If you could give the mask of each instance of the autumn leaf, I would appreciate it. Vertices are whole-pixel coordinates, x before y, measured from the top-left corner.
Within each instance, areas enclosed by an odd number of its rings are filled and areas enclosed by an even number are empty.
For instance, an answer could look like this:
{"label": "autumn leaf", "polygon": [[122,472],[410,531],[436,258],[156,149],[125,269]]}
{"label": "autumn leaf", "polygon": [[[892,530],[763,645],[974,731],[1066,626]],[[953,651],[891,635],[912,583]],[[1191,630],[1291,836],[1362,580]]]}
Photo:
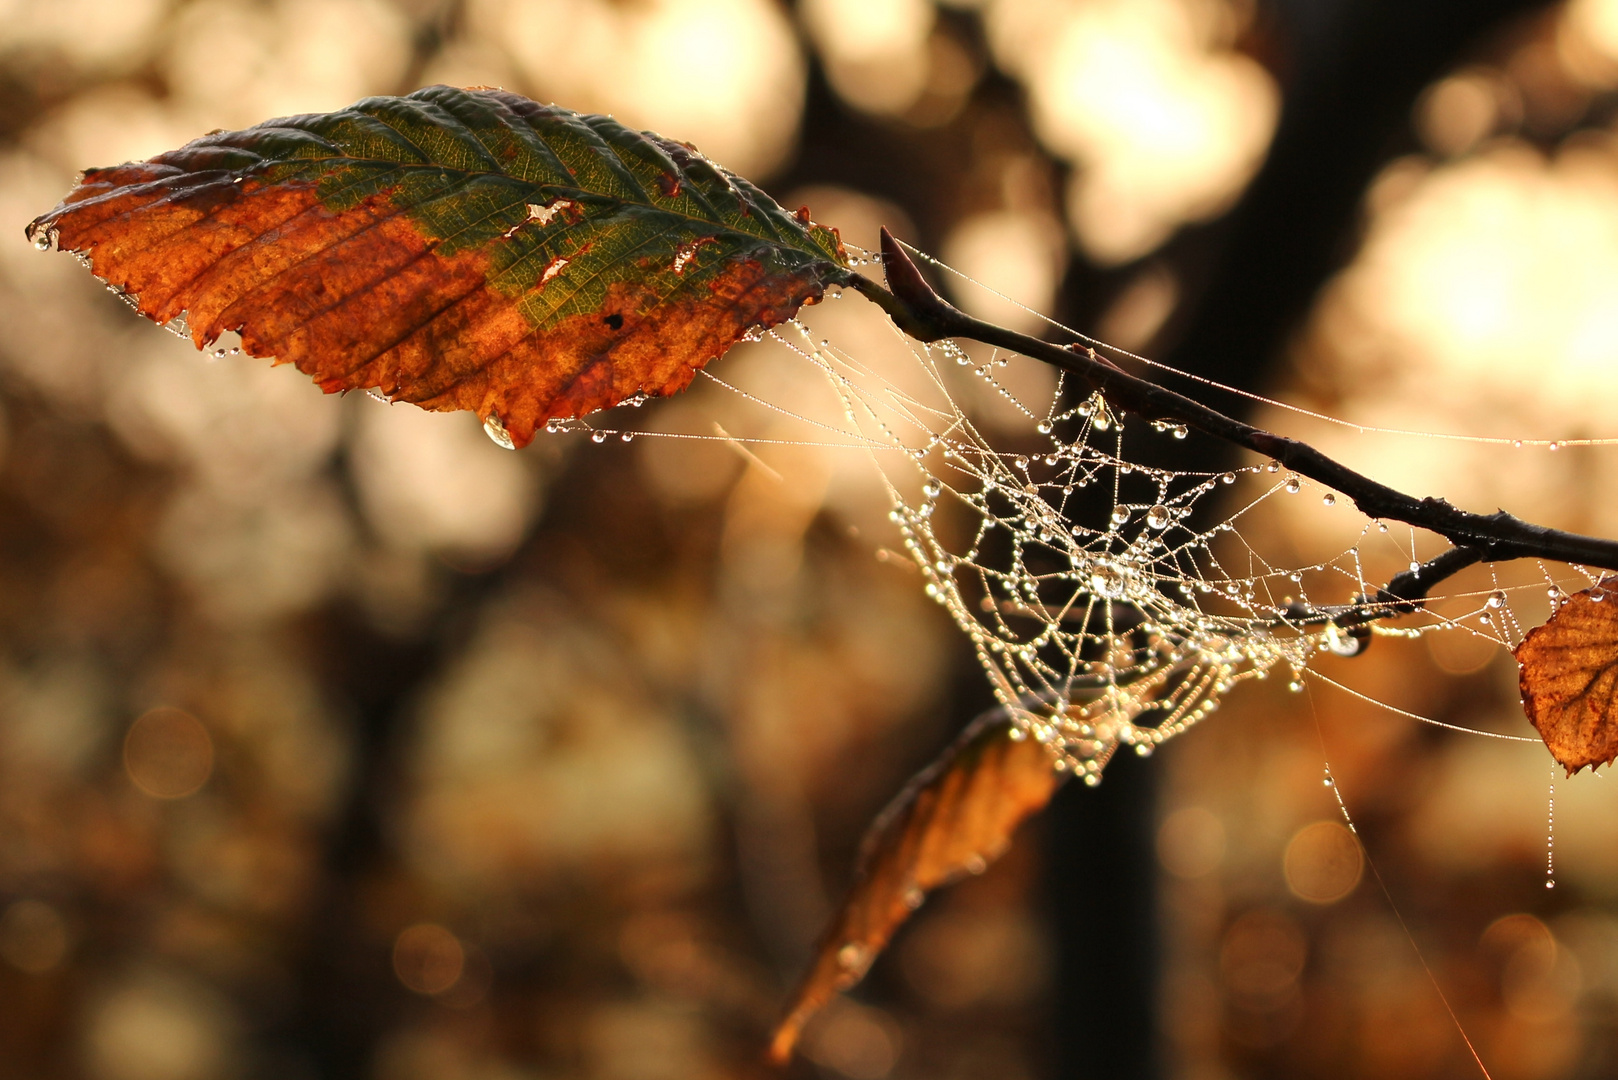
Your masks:
{"label": "autumn leaf", "polygon": [[434,410],[472,409],[515,446],[525,445],[548,419],[578,417],[639,394],[672,395],[749,330],[782,322],[850,275],[837,233],[810,223],[807,209],[789,214],[750,183],[712,164],[693,148],[598,117],[543,105],[501,90],[434,86],[403,97],[374,97],[337,112],[273,120],[238,132],[216,132],[145,162],[87,171],[61,204],[29,225],[29,238],[82,254],[97,275],[136,298],[140,312],[163,324],[183,314],[199,349],[236,330],[247,353],[293,363],[328,392],[366,388]]}
{"label": "autumn leaf", "polygon": [[1583,768],[1612,763],[1618,756],[1618,578],[1607,577],[1593,587],[1569,597],[1547,623],[1530,631],[1513,652],[1520,666],[1519,682],[1525,712],[1555,758],[1571,775]]}
{"label": "autumn leaf", "polygon": [[1047,803],[1061,779],[1051,750],[1035,740],[1014,738],[1015,727],[1001,714],[991,714],[973,725],[934,763],[915,777],[873,823],[863,842],[854,886],[822,939],[810,967],[793,996],[772,1040],[769,1057],[779,1065],[787,1062],[806,1023],[835,992],[849,988],[862,977],[897,927],[921,904],[928,891],[967,874],[979,872],[1004,851],[1016,826]]}

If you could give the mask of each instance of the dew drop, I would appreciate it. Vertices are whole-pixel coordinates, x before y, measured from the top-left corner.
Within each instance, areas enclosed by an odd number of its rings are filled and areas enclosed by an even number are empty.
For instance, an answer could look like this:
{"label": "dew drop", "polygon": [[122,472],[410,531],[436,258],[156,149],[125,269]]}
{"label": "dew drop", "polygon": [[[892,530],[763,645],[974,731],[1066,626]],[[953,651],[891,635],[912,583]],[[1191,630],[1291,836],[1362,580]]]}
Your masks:
{"label": "dew drop", "polygon": [[1235,474],[1226,471],[1220,478],[1221,482],[1225,484],[1234,484],[1236,479]]}
{"label": "dew drop", "polygon": [[942,483],[936,479],[932,479],[927,481],[923,488],[924,495],[929,498],[936,498],[941,494],[943,487]]}
{"label": "dew drop", "polygon": [[1301,483],[1297,477],[1289,477],[1284,485],[1285,491],[1290,494],[1294,494],[1300,491],[1301,487]]}
{"label": "dew drop", "polygon": [[48,251],[51,247],[51,241],[47,233],[42,233],[34,239],[33,245],[36,250],[43,251]]}
{"label": "dew drop", "polygon": [[1497,609],[1501,607],[1505,604],[1507,597],[1505,591],[1497,589],[1491,593],[1486,602],[1488,607]]}
{"label": "dew drop", "polygon": [[228,350],[221,347],[213,350],[211,355],[215,359],[222,359],[229,355]]}
{"label": "dew drop", "polygon": [[1178,425],[1172,429],[1172,437],[1177,440],[1182,440],[1188,437],[1188,428],[1184,425]]}
{"label": "dew drop", "polygon": [[1327,493],[1322,498],[1323,505],[1329,507],[1334,506],[1336,502],[1336,496],[1331,493]]}
{"label": "dew drop", "polygon": [[1035,427],[1039,434],[1050,434],[1052,430],[1052,424],[1048,421],[1042,421]]}
{"label": "dew drop", "polygon": [[1147,511],[1146,522],[1150,528],[1160,530],[1166,528],[1172,519],[1172,515],[1169,509],[1162,505],[1155,505]]}
{"label": "dew drop", "polygon": [[606,432],[598,431],[591,435],[591,441],[598,444],[604,442],[607,436]]}
{"label": "dew drop", "polygon": [[1121,505],[1117,505],[1113,510],[1111,516],[1111,520],[1114,525],[1123,525],[1129,520],[1130,514],[1128,507]]}
{"label": "dew drop", "polygon": [[1522,440],[1518,439],[1513,439],[1512,444],[1513,448],[1521,448],[1523,444]]}
{"label": "dew drop", "polygon": [[621,440],[626,443],[633,442],[636,433],[627,431],[621,434]]}
{"label": "dew drop", "polygon": [[1092,572],[1090,579],[1091,590],[1095,595],[1110,599],[1124,595],[1126,582],[1124,576],[1113,566],[1104,564]]}
{"label": "dew drop", "polygon": [[839,950],[837,956],[839,966],[846,970],[862,972],[869,963],[871,958],[871,950],[862,943],[851,942],[842,946]]}
{"label": "dew drop", "polygon": [[516,448],[514,443],[497,414],[491,413],[484,421],[484,430],[491,440],[503,448],[512,450]]}
{"label": "dew drop", "polygon": [[1270,461],[1264,466],[1264,471],[1268,473],[1277,473],[1280,469],[1280,464],[1275,461]]}
{"label": "dew drop", "polygon": [[1548,449],[1553,452],[1557,451],[1561,449],[1562,443],[1553,440],[1548,446]]}

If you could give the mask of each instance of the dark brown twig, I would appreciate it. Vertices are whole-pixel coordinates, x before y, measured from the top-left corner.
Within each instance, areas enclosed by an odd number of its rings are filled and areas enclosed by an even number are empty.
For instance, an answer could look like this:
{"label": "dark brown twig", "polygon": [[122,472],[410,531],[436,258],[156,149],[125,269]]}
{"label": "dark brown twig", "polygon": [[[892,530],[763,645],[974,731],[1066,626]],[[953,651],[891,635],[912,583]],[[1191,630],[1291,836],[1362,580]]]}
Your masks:
{"label": "dark brown twig", "polygon": [[881,233],[881,248],[889,289],[856,274],[851,286],[882,307],[904,332],[923,343],[958,337],[1004,348],[1057,367],[1104,394],[1110,407],[1151,419],[1177,421],[1210,436],[1263,455],[1352,499],[1359,510],[1371,518],[1403,522],[1441,535],[1456,546],[1415,570],[1398,574],[1368,603],[1376,605],[1356,621],[1417,608],[1430,589],[1472,563],[1520,558],[1542,558],[1618,571],[1618,542],[1544,527],[1518,518],[1502,510],[1486,515],[1465,511],[1438,497],[1414,498],[1348,468],[1308,444],[1243,423],[1183,395],[1127,373],[1091,350],[1063,347],[977,319],[947,303],[929,285],[887,229]]}

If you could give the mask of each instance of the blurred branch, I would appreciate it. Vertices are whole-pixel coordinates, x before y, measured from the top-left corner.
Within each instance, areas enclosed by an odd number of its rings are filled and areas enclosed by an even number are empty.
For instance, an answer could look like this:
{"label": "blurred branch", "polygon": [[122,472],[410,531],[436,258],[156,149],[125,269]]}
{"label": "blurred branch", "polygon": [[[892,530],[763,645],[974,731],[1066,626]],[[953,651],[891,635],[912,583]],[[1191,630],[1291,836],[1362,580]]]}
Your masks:
{"label": "blurred branch", "polygon": [[1086,346],[1060,346],[977,319],[954,307],[935,292],[887,229],[882,230],[881,245],[888,290],[863,276],[853,276],[852,286],[884,309],[904,333],[924,343],[950,338],[964,338],[1004,348],[1051,365],[1081,379],[1120,410],[1154,420],[1174,420],[1227,443],[1259,453],[1352,499],[1359,510],[1371,518],[1398,521],[1433,532],[1455,544],[1454,550],[1391,579],[1375,599],[1385,614],[1413,609],[1433,586],[1476,562],[1536,557],[1618,571],[1618,542],[1559,530],[1527,522],[1502,510],[1486,515],[1465,511],[1438,497],[1418,498],[1393,489],[1351,469],[1304,442],[1275,434],[1232,418],[1193,399],[1127,373]]}

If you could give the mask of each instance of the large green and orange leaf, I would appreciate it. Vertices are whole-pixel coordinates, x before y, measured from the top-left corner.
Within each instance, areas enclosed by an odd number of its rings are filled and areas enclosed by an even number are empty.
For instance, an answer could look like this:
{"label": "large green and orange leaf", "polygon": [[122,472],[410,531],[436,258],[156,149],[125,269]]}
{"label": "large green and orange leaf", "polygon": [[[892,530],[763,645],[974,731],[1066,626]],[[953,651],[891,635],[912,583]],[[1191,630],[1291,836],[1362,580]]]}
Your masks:
{"label": "large green and orange leaf", "polygon": [[927,892],[969,873],[979,872],[1005,851],[1018,824],[1046,805],[1063,777],[1055,768],[1056,757],[1046,745],[1024,737],[1002,713],[992,713],[970,726],[944,754],[911,781],[874,822],[864,839],[854,884],[824,935],[773,1036],[768,1056],[777,1064],[787,1062],[807,1022],[834,994],[858,982],[898,928],[922,902]]}
{"label": "large green and orange leaf", "polygon": [[434,410],[472,409],[523,446],[548,419],[578,417],[636,395],[674,394],[752,327],[776,325],[850,275],[836,234],[780,207],[747,181],[713,165],[691,147],[499,90],[436,86],[402,97],[376,97],[334,113],[277,119],[238,132],[216,132],[145,162],[87,171],[61,204],[29,225],[29,237],[80,253],[100,277],[134,297],[141,313],[164,324],[184,313],[198,348],[237,330],[247,353],[293,363],[329,392],[366,388]]}

